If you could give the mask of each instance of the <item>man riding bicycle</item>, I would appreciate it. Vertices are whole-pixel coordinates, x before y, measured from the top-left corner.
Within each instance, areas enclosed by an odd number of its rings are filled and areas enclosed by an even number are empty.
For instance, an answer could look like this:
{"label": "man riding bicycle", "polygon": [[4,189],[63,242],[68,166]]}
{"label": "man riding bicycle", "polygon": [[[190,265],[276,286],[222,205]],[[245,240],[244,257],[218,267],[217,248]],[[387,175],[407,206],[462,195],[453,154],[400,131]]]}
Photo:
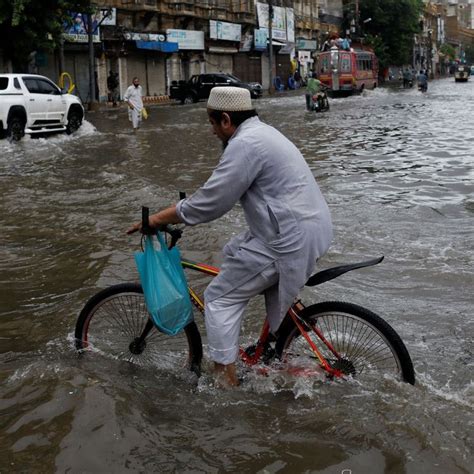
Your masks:
{"label": "man riding bicycle", "polygon": [[[274,128],[261,122],[251,102],[250,94],[247,89],[232,87],[216,87],[211,90],[207,106],[208,117],[214,133],[224,144],[224,152],[208,181],[191,196],[164,210],[150,216],[149,221],[151,228],[166,224],[183,223],[193,225],[211,221],[222,216],[240,202],[248,225],[248,230],[232,238],[223,248],[224,258],[220,273],[205,290],[205,319],[210,357],[214,362],[218,382],[224,385],[238,385],[235,363],[239,349],[238,342],[241,322],[246,305],[253,296],[264,293],[268,320],[272,332],[276,332],[292,302],[314,269],[315,263],[328,249],[332,238],[332,225],[328,207],[309,167],[296,146]],[[128,234],[140,230],[141,222],[128,229]]]}

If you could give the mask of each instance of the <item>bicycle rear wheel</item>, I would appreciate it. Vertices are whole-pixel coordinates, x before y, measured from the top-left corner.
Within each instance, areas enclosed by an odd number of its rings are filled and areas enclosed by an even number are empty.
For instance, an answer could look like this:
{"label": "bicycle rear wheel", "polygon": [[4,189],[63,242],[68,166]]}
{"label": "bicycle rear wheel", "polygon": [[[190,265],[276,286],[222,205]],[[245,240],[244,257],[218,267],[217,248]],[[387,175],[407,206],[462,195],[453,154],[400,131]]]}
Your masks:
{"label": "bicycle rear wheel", "polygon": [[[325,302],[306,307],[301,314],[302,319],[306,322],[309,335],[330,365],[348,375],[359,378],[372,375],[392,374],[399,379],[412,384],[416,383],[413,366],[409,353],[401,339],[391,326],[376,314],[355,304],[339,302]],[[288,361],[310,359],[314,362],[318,362],[310,346],[294,324],[285,324],[276,344],[276,354],[280,359]],[[319,330],[332,348],[340,355],[339,359],[333,354],[316,333],[315,329]]]}
{"label": "bicycle rear wheel", "polygon": [[183,331],[174,336],[169,336],[159,331],[154,324],[138,350],[135,342],[142,334],[150,318],[147,311],[141,285],[133,283],[127,283],[112,286],[101,291],[92,297],[86,304],[80,314],[76,324],[75,333],[75,339],[76,349],[81,351],[90,350],[121,360],[126,360],[141,365],[158,367],[168,369],[187,366],[199,375],[199,369],[202,357],[202,345],[199,331],[194,321],[188,324]]}

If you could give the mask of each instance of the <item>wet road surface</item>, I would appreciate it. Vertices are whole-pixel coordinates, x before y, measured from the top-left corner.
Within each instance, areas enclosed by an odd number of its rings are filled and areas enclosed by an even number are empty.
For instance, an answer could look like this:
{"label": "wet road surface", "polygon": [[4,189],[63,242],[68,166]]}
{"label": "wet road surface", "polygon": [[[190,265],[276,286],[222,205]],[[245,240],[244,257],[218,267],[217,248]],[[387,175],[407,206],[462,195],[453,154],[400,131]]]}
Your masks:
{"label": "wet road surface", "polygon": [[[347,468],[353,472],[468,473],[472,467],[472,413],[474,389],[472,381],[473,289],[472,255],[473,213],[474,82],[455,84],[453,78],[432,82],[425,96],[414,89],[383,88],[346,99],[332,100],[330,113],[315,115],[304,112],[304,95],[293,94],[257,101],[260,117],[286,134],[302,151],[327,198],[336,230],[333,246],[321,262],[320,268],[386,255],[382,265],[352,273],[320,287],[304,290],[305,301],[336,299],[358,303],[382,315],[402,335],[414,362],[418,384],[414,388],[387,378],[377,385],[255,377],[233,392],[215,390],[206,375],[197,384],[181,371],[139,366],[102,357],[77,358],[73,344],[73,331],[77,315],[88,298],[107,285],[138,279],[132,256],[139,246],[139,237],[124,235],[125,228],[140,217],[141,204],[157,209],[175,201],[179,191],[193,192],[208,176],[219,158],[220,146],[206,121],[205,104],[150,107],[150,117],[138,134],[133,135],[124,108],[88,114],[86,123],[76,135],[24,140],[16,145],[0,140],[2,255],[0,261],[2,284],[0,332],[1,350],[0,472],[309,472],[338,473]],[[238,207],[216,222],[187,230],[181,248],[191,258],[218,265],[224,241],[246,225]],[[242,334],[245,342],[253,342],[260,323],[261,301],[250,306]]]}

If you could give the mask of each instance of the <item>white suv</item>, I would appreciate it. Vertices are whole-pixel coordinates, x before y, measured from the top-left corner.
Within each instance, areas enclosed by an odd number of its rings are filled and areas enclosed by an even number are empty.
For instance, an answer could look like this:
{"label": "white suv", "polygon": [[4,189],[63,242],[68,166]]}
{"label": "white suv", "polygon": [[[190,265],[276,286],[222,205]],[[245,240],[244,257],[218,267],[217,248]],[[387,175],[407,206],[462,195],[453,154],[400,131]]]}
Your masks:
{"label": "white suv", "polygon": [[60,88],[47,78],[42,76],[30,74],[0,74],[0,135],[7,136],[10,140],[17,141],[21,139],[25,133],[32,134],[50,132],[65,131],[70,134],[77,130],[81,126],[84,115],[84,109],[79,98],[73,95],[62,92]]}

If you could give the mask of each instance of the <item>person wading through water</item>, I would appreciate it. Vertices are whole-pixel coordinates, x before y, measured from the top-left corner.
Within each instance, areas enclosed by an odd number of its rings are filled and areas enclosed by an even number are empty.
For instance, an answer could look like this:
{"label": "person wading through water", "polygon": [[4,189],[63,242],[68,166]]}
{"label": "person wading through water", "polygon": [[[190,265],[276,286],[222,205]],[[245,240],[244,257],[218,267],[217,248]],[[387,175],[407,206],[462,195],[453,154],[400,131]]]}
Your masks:
{"label": "person wading through water", "polygon": [[[215,87],[211,91],[207,105],[207,114],[214,133],[223,143],[224,151],[210,177],[194,194],[165,209],[150,216],[149,223],[154,229],[164,224],[184,223],[188,225],[196,225],[214,220],[225,214],[240,202],[249,228],[231,239],[223,248],[223,261],[220,273],[214,278],[205,291],[205,321],[208,339],[209,357],[213,360],[217,382],[220,386],[236,386],[239,382],[235,364],[239,353],[238,341],[243,313],[251,297],[264,293],[267,316],[271,331],[275,333],[296,296],[314,270],[316,261],[328,250],[333,235],[329,209],[310,169],[297,147],[274,128],[261,122],[252,104],[249,90],[233,87]],[[127,232],[132,233],[141,229],[141,221],[129,228]]]}

